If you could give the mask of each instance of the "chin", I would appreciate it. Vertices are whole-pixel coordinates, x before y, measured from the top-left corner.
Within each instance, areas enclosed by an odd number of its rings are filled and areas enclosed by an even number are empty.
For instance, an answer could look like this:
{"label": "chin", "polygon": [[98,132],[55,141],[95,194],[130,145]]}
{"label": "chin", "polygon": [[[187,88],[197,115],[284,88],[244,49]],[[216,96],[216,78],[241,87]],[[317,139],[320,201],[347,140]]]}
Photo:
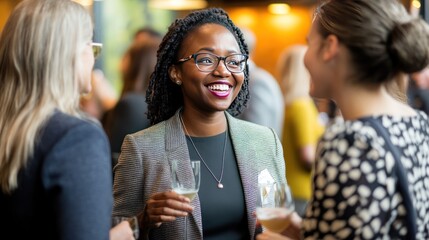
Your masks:
{"label": "chin", "polygon": [[80,94],[88,94],[92,91],[92,87],[90,83],[88,86],[85,86],[81,87],[80,92]]}

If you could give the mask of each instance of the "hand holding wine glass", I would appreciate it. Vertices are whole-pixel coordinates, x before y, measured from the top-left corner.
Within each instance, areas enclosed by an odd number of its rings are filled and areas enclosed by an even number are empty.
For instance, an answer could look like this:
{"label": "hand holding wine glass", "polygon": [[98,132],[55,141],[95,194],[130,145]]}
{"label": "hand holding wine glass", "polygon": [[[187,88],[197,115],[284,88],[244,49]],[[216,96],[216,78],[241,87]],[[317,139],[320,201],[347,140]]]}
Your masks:
{"label": "hand holding wine glass", "polygon": [[[200,183],[200,161],[190,161],[191,168],[192,172],[191,176],[183,174],[189,166],[189,162],[183,161],[173,160],[171,164],[172,187],[173,191],[179,194],[188,198],[192,201],[195,197],[198,192]],[[187,216],[185,216],[185,239],[187,239]]]}
{"label": "hand holding wine glass", "polygon": [[280,233],[287,228],[289,224],[289,220],[288,216],[294,211],[294,204],[288,184],[282,183],[277,183],[267,184],[263,184],[259,184],[258,205],[256,209],[256,215],[258,220],[262,225],[265,228],[273,232]]}

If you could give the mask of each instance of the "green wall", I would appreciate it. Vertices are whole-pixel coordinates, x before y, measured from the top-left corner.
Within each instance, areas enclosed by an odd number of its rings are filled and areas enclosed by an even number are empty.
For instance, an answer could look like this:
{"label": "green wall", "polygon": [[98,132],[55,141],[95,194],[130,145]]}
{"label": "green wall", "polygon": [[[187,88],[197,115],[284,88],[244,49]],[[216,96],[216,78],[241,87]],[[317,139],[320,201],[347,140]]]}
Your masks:
{"label": "green wall", "polygon": [[[101,41],[103,42],[103,52],[100,67],[103,70],[106,77],[112,84],[118,93],[121,91],[122,83],[120,75],[120,62],[123,55],[130,43],[136,30],[145,26],[150,26],[162,33],[166,33],[168,26],[172,23],[175,18],[175,14],[171,11],[152,9],[148,8],[147,0],[106,0],[98,3],[100,3],[100,11],[94,9],[94,13],[99,12],[102,17],[99,17],[102,27]],[[101,24],[96,23],[96,27]]]}

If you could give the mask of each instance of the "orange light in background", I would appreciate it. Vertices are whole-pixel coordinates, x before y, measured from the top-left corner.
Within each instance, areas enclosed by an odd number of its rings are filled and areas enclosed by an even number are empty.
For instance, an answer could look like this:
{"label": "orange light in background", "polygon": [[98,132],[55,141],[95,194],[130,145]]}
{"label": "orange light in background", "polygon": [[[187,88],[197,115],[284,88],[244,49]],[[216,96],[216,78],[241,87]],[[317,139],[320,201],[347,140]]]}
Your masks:
{"label": "orange light in background", "polygon": [[421,4],[422,3],[418,0],[414,0],[411,2],[410,11],[411,15],[415,17],[418,17],[420,12]]}
{"label": "orange light in background", "polygon": [[419,9],[420,7],[421,9],[421,4],[419,0],[413,0],[412,2],[412,6]]}
{"label": "orange light in background", "polygon": [[149,2],[149,6],[152,8],[160,9],[173,10],[186,10],[201,9],[207,7],[208,3],[204,0],[152,0],[150,1]]}
{"label": "orange light in background", "polygon": [[84,6],[92,6],[93,4],[93,0],[72,0]]}
{"label": "orange light in background", "polygon": [[273,3],[268,5],[268,9],[269,13],[277,15],[285,15],[289,13],[291,9],[291,8],[288,4],[282,3]]}
{"label": "orange light in background", "polygon": [[234,23],[248,28],[255,33],[257,39],[255,48],[252,54],[253,60],[260,66],[274,75],[276,74],[276,67],[278,58],[284,49],[293,44],[306,44],[306,37],[310,28],[313,17],[313,9],[307,7],[295,6],[291,8],[289,13],[284,15],[275,15],[269,12],[267,6],[266,6],[248,7],[240,7],[228,8],[226,9]]}
{"label": "orange light in background", "polygon": [[258,13],[254,9],[248,8],[240,8],[229,14],[234,15],[234,22],[239,26],[245,26],[249,27],[253,26],[258,18]]}
{"label": "orange light in background", "polygon": [[273,26],[279,29],[290,29],[298,27],[300,23],[301,17],[294,14],[287,14],[289,15],[285,15],[273,16],[273,17],[269,19]]}

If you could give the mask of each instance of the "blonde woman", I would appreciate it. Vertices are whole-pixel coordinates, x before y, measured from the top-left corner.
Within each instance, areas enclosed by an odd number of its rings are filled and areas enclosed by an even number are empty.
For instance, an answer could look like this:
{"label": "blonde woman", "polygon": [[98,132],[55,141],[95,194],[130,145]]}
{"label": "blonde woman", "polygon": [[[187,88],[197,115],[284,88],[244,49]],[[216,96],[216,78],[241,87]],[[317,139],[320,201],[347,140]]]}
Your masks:
{"label": "blonde woman", "polygon": [[303,45],[295,45],[286,49],[280,59],[278,65],[279,77],[285,101],[285,113],[282,139],[282,143],[285,150],[284,153],[285,162],[287,166],[286,171],[287,180],[291,188],[295,203],[297,212],[302,216],[307,202],[310,198],[311,194],[311,171],[315,158],[317,141],[324,131],[324,127],[319,121],[317,108],[313,100],[309,95],[310,81],[310,76],[304,65],[303,60],[307,47]]}
{"label": "blonde woman", "polygon": [[[2,235],[20,239],[77,239],[81,240],[108,239],[111,224],[112,198],[109,146],[107,139],[101,128],[81,117],[78,106],[79,95],[90,91],[90,81],[94,58],[92,46],[92,25],[90,16],[82,6],[70,0],[28,0],[21,2],[11,14],[3,30],[0,40],[0,186],[0,206]],[[128,223],[122,223],[110,233],[122,237],[114,239],[133,239],[131,230]]]}

